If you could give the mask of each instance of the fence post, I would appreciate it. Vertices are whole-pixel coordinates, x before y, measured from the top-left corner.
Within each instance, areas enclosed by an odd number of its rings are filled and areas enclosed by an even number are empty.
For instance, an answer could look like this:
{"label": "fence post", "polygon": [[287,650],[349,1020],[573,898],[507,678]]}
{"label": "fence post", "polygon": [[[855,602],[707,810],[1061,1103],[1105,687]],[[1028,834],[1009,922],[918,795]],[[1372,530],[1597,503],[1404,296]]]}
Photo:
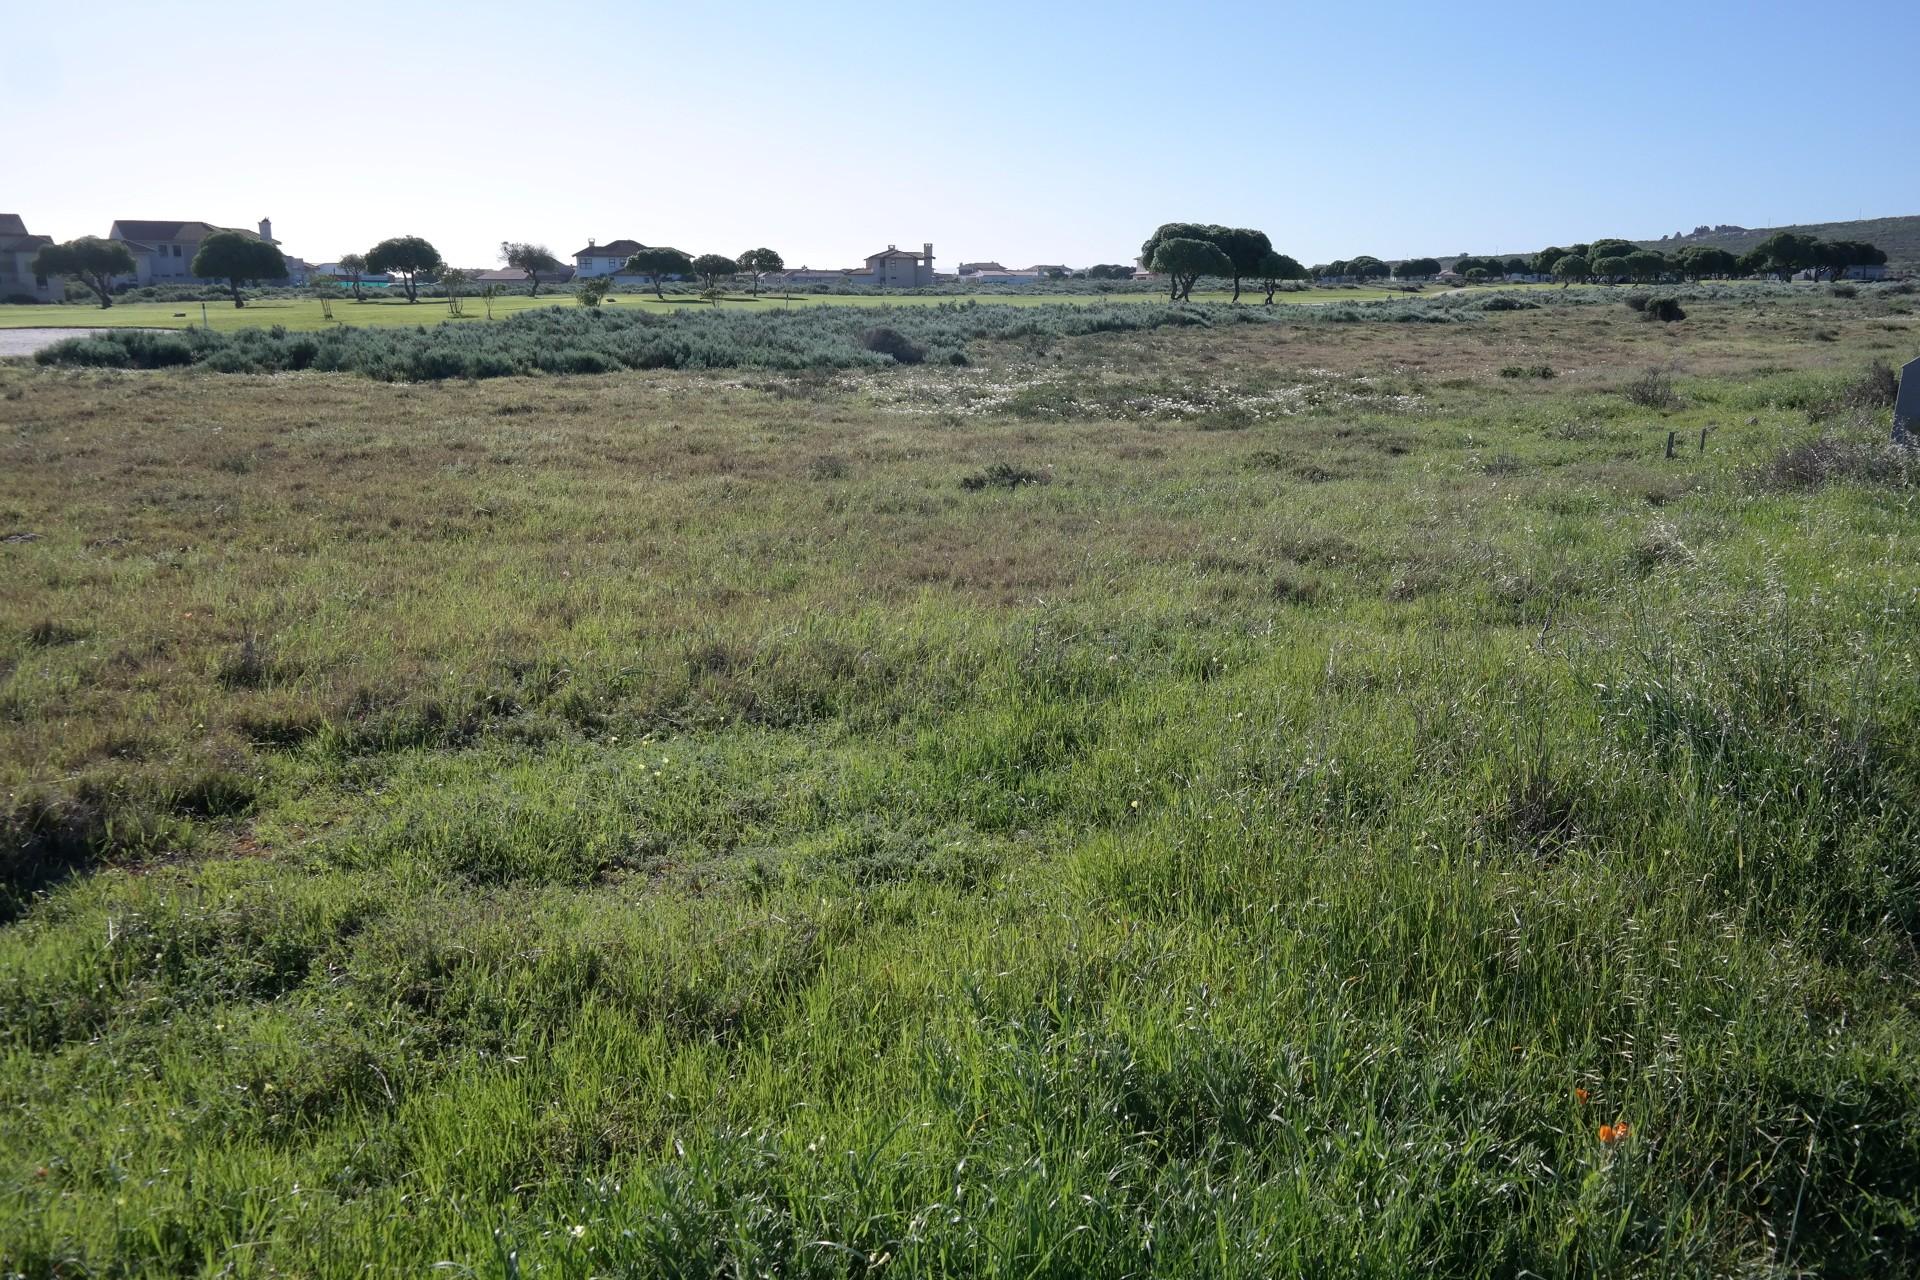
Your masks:
{"label": "fence post", "polygon": [[1665,453],[1666,459],[1671,459],[1675,457],[1675,452],[1678,433],[1676,430],[1670,430],[1667,439]]}
{"label": "fence post", "polygon": [[1710,428],[1703,427],[1700,434],[1699,453],[1704,454],[1705,449]]}

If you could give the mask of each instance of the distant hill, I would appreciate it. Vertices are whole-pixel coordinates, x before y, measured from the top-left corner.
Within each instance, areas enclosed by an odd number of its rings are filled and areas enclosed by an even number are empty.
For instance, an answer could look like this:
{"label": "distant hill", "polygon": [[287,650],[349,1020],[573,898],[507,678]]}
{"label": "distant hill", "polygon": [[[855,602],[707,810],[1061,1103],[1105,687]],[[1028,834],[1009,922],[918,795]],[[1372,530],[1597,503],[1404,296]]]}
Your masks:
{"label": "distant hill", "polygon": [[1671,253],[1688,246],[1701,245],[1729,250],[1738,254],[1747,252],[1771,235],[1784,231],[1812,235],[1820,239],[1862,241],[1873,244],[1888,253],[1890,269],[1920,270],[1920,215],[1839,222],[1762,228],[1747,228],[1725,225],[1656,240],[1642,240],[1635,242],[1645,247]]}
{"label": "distant hill", "polygon": [[[1747,228],[1726,224],[1662,239],[1638,240],[1635,244],[1670,254],[1688,246],[1705,245],[1743,254],[1771,235],[1785,231],[1816,236],[1820,239],[1865,241],[1887,252],[1891,271],[1920,271],[1920,215],[1760,228]],[[1504,258],[1531,256],[1532,250],[1486,255]],[[1457,258],[1457,254],[1438,257],[1449,268]],[[1563,238],[1553,243],[1566,244],[1576,241]]]}

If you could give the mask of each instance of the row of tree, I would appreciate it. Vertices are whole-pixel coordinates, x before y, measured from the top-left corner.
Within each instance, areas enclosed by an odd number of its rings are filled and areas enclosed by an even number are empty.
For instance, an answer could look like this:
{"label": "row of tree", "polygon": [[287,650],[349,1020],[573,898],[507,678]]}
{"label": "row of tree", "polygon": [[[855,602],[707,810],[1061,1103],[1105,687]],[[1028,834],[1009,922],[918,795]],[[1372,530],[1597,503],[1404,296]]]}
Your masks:
{"label": "row of tree", "polygon": [[1275,251],[1266,233],[1248,228],[1232,228],[1219,225],[1177,222],[1162,224],[1142,245],[1140,261],[1151,270],[1168,276],[1170,300],[1189,299],[1194,285],[1201,276],[1232,279],[1233,301],[1238,302],[1244,280],[1256,280],[1264,287],[1268,306],[1282,283],[1306,278],[1307,270],[1292,257]]}
{"label": "row of tree", "polygon": [[[1816,278],[1840,279],[1850,268],[1885,265],[1887,254],[1869,243],[1850,241],[1827,241],[1794,233],[1777,233],[1743,255],[1705,245],[1686,246],[1669,255],[1619,238],[1546,248],[1528,257],[1458,256],[1452,271],[1471,281],[1530,274],[1570,283],[1681,280],[1776,274],[1783,280],[1803,271],[1812,271]],[[1391,268],[1376,257],[1362,257],[1312,267],[1313,278],[1426,280],[1441,274],[1442,264],[1435,258],[1409,259]]]}

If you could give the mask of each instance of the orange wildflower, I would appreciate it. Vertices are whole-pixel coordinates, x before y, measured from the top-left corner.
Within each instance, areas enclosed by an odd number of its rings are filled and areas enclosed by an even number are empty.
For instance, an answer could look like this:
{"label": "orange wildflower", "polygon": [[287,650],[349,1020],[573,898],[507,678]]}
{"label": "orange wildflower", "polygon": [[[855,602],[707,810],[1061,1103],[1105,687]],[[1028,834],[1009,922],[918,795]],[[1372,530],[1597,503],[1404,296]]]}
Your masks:
{"label": "orange wildflower", "polygon": [[1590,1095],[1587,1089],[1577,1086],[1574,1090],[1574,1095],[1577,1102],[1583,1104],[1588,1103]]}
{"label": "orange wildflower", "polygon": [[1604,1145],[1612,1145],[1628,1137],[1631,1131],[1630,1125],[1623,1121],[1618,1121],[1611,1125],[1603,1124],[1598,1127],[1598,1139]]}

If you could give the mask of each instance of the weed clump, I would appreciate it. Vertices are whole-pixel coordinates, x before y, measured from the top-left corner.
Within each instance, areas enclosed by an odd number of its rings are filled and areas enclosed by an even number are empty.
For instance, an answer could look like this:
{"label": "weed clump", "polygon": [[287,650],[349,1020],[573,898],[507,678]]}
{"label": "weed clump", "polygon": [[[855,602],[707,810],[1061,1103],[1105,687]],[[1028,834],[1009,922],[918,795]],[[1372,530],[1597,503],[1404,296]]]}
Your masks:
{"label": "weed clump", "polygon": [[1670,410],[1678,408],[1681,402],[1673,389],[1671,377],[1665,370],[1651,369],[1644,372],[1625,387],[1622,392],[1631,403],[1644,408],[1659,410]]}
{"label": "weed clump", "polygon": [[1920,478],[1920,463],[1912,451],[1885,438],[1865,439],[1824,436],[1785,448],[1757,470],[1755,477],[1759,487],[1781,491],[1812,490],[1833,483],[1850,483],[1912,488]]}
{"label": "weed clump", "polygon": [[970,492],[977,492],[992,488],[1012,490],[1025,485],[1045,485],[1051,483],[1052,476],[1048,473],[1004,462],[996,462],[983,470],[963,477],[960,483],[963,489]]}
{"label": "weed clump", "polygon": [[1686,313],[1677,300],[1670,297],[1662,297],[1649,301],[1642,311],[1643,319],[1665,323],[1673,323],[1686,319]]}
{"label": "weed clump", "polygon": [[1505,365],[1500,371],[1500,377],[1511,379],[1524,379],[1528,378],[1546,380],[1556,377],[1556,371],[1548,364],[1541,363],[1530,365]]}

